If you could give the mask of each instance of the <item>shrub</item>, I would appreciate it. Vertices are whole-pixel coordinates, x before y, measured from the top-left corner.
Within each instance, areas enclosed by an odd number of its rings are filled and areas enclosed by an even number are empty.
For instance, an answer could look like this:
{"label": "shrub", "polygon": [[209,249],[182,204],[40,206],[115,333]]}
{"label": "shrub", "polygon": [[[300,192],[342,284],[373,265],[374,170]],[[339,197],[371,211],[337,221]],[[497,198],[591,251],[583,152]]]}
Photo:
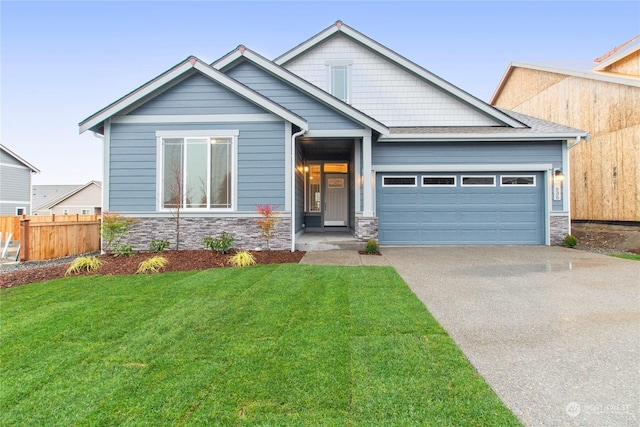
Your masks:
{"label": "shrub", "polygon": [[378,244],[376,240],[370,239],[366,244],[365,249],[368,254],[376,254],[379,252],[379,248]]}
{"label": "shrub", "polygon": [[133,246],[132,245],[122,244],[115,244],[112,249],[112,253],[114,257],[133,256],[134,254]]}
{"label": "shrub", "polygon": [[270,250],[270,241],[275,235],[275,225],[282,220],[276,216],[280,215],[276,212],[277,206],[267,204],[265,205],[256,205],[256,209],[258,214],[259,214],[263,217],[259,219],[256,222],[261,231],[262,237],[266,240],[267,246],[267,250]]}
{"label": "shrub", "polygon": [[169,248],[170,244],[168,240],[152,239],[150,243],[150,250],[153,252],[161,252],[168,248]]}
{"label": "shrub", "polygon": [[159,272],[168,262],[167,258],[160,256],[155,256],[145,260],[140,263],[138,268],[135,274],[140,274],[155,273]]}
{"label": "shrub", "polygon": [[77,274],[82,271],[86,271],[90,273],[96,272],[101,266],[103,262],[94,256],[90,257],[87,256],[83,257],[79,257],[74,260],[66,271],[64,275]]}
{"label": "shrub", "polygon": [[101,230],[102,239],[104,240],[104,249],[106,253],[110,253],[116,245],[119,245],[121,240],[127,236],[131,228],[137,220],[130,218],[126,218],[121,214],[113,212],[105,212],[102,217]]}
{"label": "shrub", "polygon": [[564,244],[566,247],[573,248],[577,245],[578,242],[576,237],[572,235],[567,235],[564,240]]}
{"label": "shrub", "polygon": [[255,257],[249,252],[245,250],[238,252],[234,255],[227,261],[235,267],[243,267],[256,264]]}
{"label": "shrub", "polygon": [[235,239],[229,234],[223,231],[217,238],[209,237],[205,237],[204,241],[204,245],[214,251],[224,254],[228,253],[232,246]]}

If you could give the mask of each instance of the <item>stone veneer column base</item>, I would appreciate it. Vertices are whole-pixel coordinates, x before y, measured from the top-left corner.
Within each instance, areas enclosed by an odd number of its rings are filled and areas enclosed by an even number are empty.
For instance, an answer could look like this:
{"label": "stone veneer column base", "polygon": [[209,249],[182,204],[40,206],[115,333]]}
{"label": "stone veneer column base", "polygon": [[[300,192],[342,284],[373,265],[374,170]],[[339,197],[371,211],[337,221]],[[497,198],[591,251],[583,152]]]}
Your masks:
{"label": "stone veneer column base", "polygon": [[[256,250],[267,250],[266,241],[261,237],[260,229],[256,224],[256,218],[220,217],[180,217],[180,249],[204,249],[203,239],[208,236],[216,237],[223,232],[227,232],[235,238],[233,247],[237,249]],[[169,241],[172,249],[176,249],[176,220],[172,217],[156,217],[154,218],[136,218],[136,223],[132,228],[127,239],[123,243],[132,245],[135,251],[149,251],[151,239],[165,239]],[[291,250],[290,218],[283,218],[275,225],[276,234],[270,241],[270,250]]]}
{"label": "stone veneer column base", "polygon": [[550,218],[550,245],[563,245],[565,237],[569,234],[570,226],[570,220],[568,216],[555,216],[551,215]]}
{"label": "stone veneer column base", "polygon": [[372,239],[378,241],[378,217],[355,217],[355,236],[358,241],[363,241],[365,242]]}

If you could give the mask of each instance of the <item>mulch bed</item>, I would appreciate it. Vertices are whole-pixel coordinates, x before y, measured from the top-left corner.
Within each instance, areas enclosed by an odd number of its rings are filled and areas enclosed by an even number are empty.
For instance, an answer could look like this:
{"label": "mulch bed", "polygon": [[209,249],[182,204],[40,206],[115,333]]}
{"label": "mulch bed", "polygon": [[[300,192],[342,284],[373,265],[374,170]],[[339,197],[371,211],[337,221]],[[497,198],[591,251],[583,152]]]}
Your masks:
{"label": "mulch bed", "polygon": [[[232,254],[223,255],[209,250],[182,250],[178,251],[165,251],[161,253],[138,253],[130,257],[114,257],[110,255],[99,255],[98,257],[103,263],[99,271],[94,274],[107,275],[124,275],[135,274],[141,261],[156,255],[161,255],[169,261],[162,272],[181,271],[204,270],[212,268],[229,267],[228,261]],[[0,289],[48,280],[65,277],[65,273],[70,263],[51,267],[37,268],[7,273],[0,273]],[[303,251],[290,252],[286,251],[251,251],[258,265],[281,263],[298,263],[304,255]]]}

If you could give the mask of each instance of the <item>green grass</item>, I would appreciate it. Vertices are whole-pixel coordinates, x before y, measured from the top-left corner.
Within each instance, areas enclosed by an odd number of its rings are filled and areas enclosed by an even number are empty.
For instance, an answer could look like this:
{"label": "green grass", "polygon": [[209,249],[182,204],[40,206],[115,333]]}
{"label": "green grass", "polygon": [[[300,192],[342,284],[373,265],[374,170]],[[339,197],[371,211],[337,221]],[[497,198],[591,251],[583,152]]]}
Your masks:
{"label": "green grass", "polygon": [[626,259],[640,261],[640,255],[634,254],[613,254],[610,256]]}
{"label": "green grass", "polygon": [[169,273],[146,276],[88,276],[67,278],[0,291],[0,425],[200,425],[321,426],[520,425],[512,413],[507,409],[392,268],[307,266],[290,264],[207,270],[203,272]]}

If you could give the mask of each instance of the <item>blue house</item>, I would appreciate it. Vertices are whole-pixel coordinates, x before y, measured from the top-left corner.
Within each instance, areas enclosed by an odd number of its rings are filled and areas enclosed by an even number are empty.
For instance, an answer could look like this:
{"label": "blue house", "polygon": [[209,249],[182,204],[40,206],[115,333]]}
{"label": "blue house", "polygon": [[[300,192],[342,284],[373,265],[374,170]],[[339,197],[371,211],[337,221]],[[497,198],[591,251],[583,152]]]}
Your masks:
{"label": "blue house", "polygon": [[202,248],[202,238],[226,231],[236,237],[236,246],[251,249],[265,246],[256,228],[256,204],[277,205],[281,218],[271,247],[291,251],[301,233],[342,230],[362,241],[377,239],[383,245],[477,245],[486,244],[532,245],[557,244],[570,232],[568,169],[568,148],[589,135],[582,131],[492,107],[339,21],[272,61],[241,45],[211,65],[192,56],[81,122],[79,132],[92,131],[104,137],[103,211],[116,211],[139,220],[129,238],[137,249],[147,249],[151,239],[175,239],[175,215],[181,214],[181,247]]}

